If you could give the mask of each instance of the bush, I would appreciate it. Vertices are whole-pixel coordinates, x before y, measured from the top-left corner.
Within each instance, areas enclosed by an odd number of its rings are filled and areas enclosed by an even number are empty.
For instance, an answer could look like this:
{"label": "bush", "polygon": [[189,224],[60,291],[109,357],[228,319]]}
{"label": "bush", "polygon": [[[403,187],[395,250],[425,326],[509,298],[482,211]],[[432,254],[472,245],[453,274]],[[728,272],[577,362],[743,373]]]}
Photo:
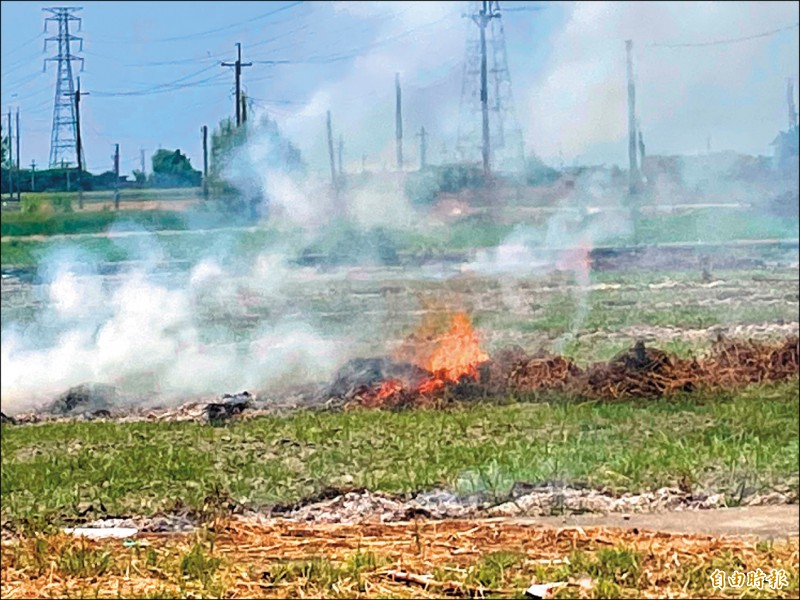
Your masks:
{"label": "bush", "polygon": [[440,193],[457,193],[467,189],[475,189],[484,186],[484,179],[481,169],[471,165],[453,164],[430,167],[418,172],[409,174],[406,178],[405,185],[405,192],[408,199],[413,203],[419,205],[429,205],[435,202]]}
{"label": "bush", "polygon": [[409,201],[417,205],[431,205],[436,199],[440,190],[437,174],[433,170],[427,169],[425,170],[408,174],[405,181],[404,188],[405,194]]}
{"label": "bush", "polygon": [[326,264],[359,264],[371,258],[376,258],[385,264],[398,264],[398,242],[393,232],[380,227],[365,231],[347,222],[337,222],[322,231],[315,241],[303,250],[301,261],[317,260]]}
{"label": "bush", "polygon": [[548,185],[559,179],[560,172],[548,166],[536,157],[531,157],[526,161],[525,176],[525,180],[528,185]]}
{"label": "bush", "polygon": [[[45,202],[40,198],[23,197],[21,201],[21,214],[33,215],[42,213],[44,212]],[[4,217],[4,221],[8,218]]]}
{"label": "bush", "polygon": [[56,212],[67,213],[73,212],[72,201],[70,197],[61,195],[55,195],[51,201],[51,205]]}

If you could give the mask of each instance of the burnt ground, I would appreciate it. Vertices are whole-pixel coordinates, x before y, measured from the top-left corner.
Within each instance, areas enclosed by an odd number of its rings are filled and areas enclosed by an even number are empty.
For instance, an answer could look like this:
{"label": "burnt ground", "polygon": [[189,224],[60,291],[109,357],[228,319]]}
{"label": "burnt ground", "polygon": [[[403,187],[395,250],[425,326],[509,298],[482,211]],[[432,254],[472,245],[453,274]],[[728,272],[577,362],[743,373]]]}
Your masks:
{"label": "burnt ground", "polygon": [[642,530],[659,531],[677,534],[703,534],[715,536],[746,537],[754,537],[764,540],[778,540],[800,535],[800,506],[795,505],[750,506],[716,509],[705,511],[687,511],[656,513],[641,513],[629,515],[615,514],[594,514],[572,515],[564,517],[543,517],[527,520],[528,523],[552,527],[606,527],[624,530]]}

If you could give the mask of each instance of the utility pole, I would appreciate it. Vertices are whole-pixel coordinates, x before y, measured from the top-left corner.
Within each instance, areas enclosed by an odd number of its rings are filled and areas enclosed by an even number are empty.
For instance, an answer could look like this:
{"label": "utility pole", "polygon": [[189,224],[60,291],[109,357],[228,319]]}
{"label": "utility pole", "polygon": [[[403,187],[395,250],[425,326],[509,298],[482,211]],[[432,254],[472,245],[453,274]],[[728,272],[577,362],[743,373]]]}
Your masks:
{"label": "utility pole", "polygon": [[338,173],[340,180],[343,178],[343,150],[344,144],[343,137],[340,133],[338,145]]}
{"label": "utility pole", "polygon": [[208,127],[204,125],[201,129],[202,133],[203,157],[203,195],[206,200],[208,199],[208,162],[207,141]]}
{"label": "utility pole", "polygon": [[486,35],[486,28],[493,18],[499,18],[499,13],[494,11],[494,3],[483,0],[480,12],[470,16],[480,29],[480,52],[481,56],[480,69],[480,93],[482,120],[482,157],[484,178],[487,183],[491,176],[490,155],[491,157],[489,120],[487,58]]}
{"label": "utility pole", "polygon": [[331,112],[327,110],[327,137],[329,154],[331,173],[331,177],[332,183],[335,189],[338,187],[337,184],[336,170],[334,152],[331,117]]}
{"label": "utility pole", "polygon": [[641,129],[639,129],[638,134],[639,163],[642,171],[644,171],[645,155],[645,150],[646,150]]}
{"label": "utility pole", "polygon": [[396,97],[396,150],[397,168],[400,172],[403,168],[403,146],[402,141],[403,137],[402,114],[400,76],[397,72],[395,77]]}
{"label": "utility pole", "polygon": [[17,198],[18,202],[21,202],[21,192],[20,169],[20,130],[19,107],[17,107],[16,112],[16,176]]}
{"label": "utility pole", "polygon": [[233,63],[222,62],[220,66],[230,67],[234,67],[235,71],[235,89],[236,96],[235,100],[236,114],[236,124],[238,128],[242,124],[241,98],[241,68],[252,66],[252,62],[246,63],[241,63],[241,43],[237,43],[237,60]]}
{"label": "utility pole", "polygon": [[420,131],[417,135],[420,139],[420,170],[422,170],[426,167],[427,133],[424,126],[422,126]]}
{"label": "utility pole", "polygon": [[792,131],[797,125],[797,118],[798,120],[797,112],[795,107],[794,98],[793,85],[792,78],[787,78],[787,97],[788,111],[789,127],[788,131]]}
{"label": "utility pole", "polygon": [[346,210],[341,201],[339,181],[337,177],[334,152],[334,148],[331,117],[331,112],[327,110],[327,138],[330,163],[331,175],[334,197],[334,208],[338,217],[346,217]]}
{"label": "utility pole", "polygon": [[31,160],[31,192],[35,192],[35,174],[36,164],[35,160]]}
{"label": "utility pole", "polygon": [[247,119],[247,97],[245,93],[241,93],[241,119],[242,123],[246,123]]}
{"label": "utility pole", "polygon": [[8,177],[8,185],[9,199],[13,201],[14,193],[13,184],[14,180],[13,173],[13,160],[12,156],[13,152],[13,143],[12,114],[10,106],[7,114],[8,132],[7,138],[8,142],[8,160],[9,164]]}
{"label": "utility pole", "polygon": [[140,149],[140,169],[143,175],[146,175],[146,168],[145,153],[145,149],[141,148]]}
{"label": "utility pole", "polygon": [[114,187],[114,201],[115,209],[119,210],[120,199],[119,186],[119,146],[118,142],[115,146],[115,152],[113,156],[114,164],[114,172],[115,176]]}
{"label": "utility pole", "polygon": [[626,43],[628,96],[628,122],[629,144],[629,194],[636,194],[639,181],[639,176],[637,162],[636,125],[635,114],[635,89],[632,60],[632,40],[627,40]]}
{"label": "utility pole", "polygon": [[[80,101],[82,93],[80,87],[80,76],[77,79],[77,88],[74,95],[75,117],[76,148],[77,162],[77,181],[79,208],[83,209],[82,181],[83,159],[83,151],[80,126]],[[89,95],[87,93],[82,95]]]}

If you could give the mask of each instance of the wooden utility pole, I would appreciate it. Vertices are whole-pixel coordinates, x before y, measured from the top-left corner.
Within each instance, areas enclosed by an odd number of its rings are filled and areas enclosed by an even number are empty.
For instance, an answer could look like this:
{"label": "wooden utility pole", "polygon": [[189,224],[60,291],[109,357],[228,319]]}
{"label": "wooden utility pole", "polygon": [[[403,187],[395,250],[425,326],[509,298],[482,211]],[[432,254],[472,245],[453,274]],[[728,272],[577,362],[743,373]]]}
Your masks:
{"label": "wooden utility pole", "polygon": [[77,79],[77,87],[74,98],[76,122],[76,142],[77,168],[77,178],[78,196],[79,208],[83,209],[82,178],[83,162],[82,157],[83,153],[80,124],[80,101],[82,93],[80,87],[80,76]]}
{"label": "wooden utility pole", "polygon": [[480,42],[481,64],[480,70],[481,84],[480,93],[482,117],[482,157],[484,178],[487,184],[491,176],[490,153],[490,139],[488,97],[487,53],[486,42],[486,29],[492,18],[499,18],[499,13],[494,12],[490,2],[483,0],[481,9],[479,13],[471,15],[473,20],[478,26],[480,30]]}
{"label": "wooden utility pole", "polygon": [[340,180],[343,178],[343,150],[344,144],[343,137],[340,133],[338,145],[338,173]]}
{"label": "wooden utility pole", "polygon": [[235,90],[236,124],[238,128],[242,122],[241,89],[241,72],[242,68],[252,66],[252,62],[246,63],[241,63],[241,43],[237,43],[237,60],[233,63],[222,62],[221,65],[227,67],[234,67],[235,71]]}
{"label": "wooden utility pole", "polygon": [[638,186],[639,178],[637,162],[637,143],[635,113],[635,87],[633,74],[632,57],[632,41],[628,39],[625,43],[626,47],[627,63],[628,119],[629,147],[629,193],[632,194],[636,193]]}
{"label": "wooden utility pole", "polygon": [[12,157],[13,149],[13,140],[12,117],[11,107],[9,107],[7,118],[8,128],[8,133],[7,137],[8,141],[8,160],[9,164],[8,175],[8,185],[9,199],[13,200],[14,195],[13,182],[14,182],[12,165],[13,161]]}
{"label": "wooden utility pole", "polygon": [[207,141],[208,127],[204,125],[201,129],[202,133],[203,157],[203,195],[205,199],[208,199],[209,190],[208,189],[208,162]]}
{"label": "wooden utility pole", "polygon": [[396,149],[397,167],[398,171],[403,170],[403,145],[402,141],[403,135],[402,114],[401,95],[400,76],[397,72],[395,77],[396,97]]}
{"label": "wooden utility pole", "polygon": [[334,210],[337,217],[345,218],[347,212],[346,207],[342,202],[342,197],[340,193],[340,182],[337,176],[336,164],[334,153],[334,148],[331,116],[331,112],[327,110],[327,137],[329,157],[330,161],[331,177],[333,189],[334,203]]}
{"label": "wooden utility pole", "polygon": [[145,153],[145,149],[141,148],[140,149],[140,169],[143,175],[146,175],[146,168]]}
{"label": "wooden utility pole", "polygon": [[114,201],[115,209],[119,210],[120,199],[119,186],[119,144],[115,144],[115,152],[113,157],[114,163],[114,172],[115,176],[114,187]]}
{"label": "wooden utility pole", "polygon": [[424,126],[422,126],[420,131],[417,135],[420,139],[420,171],[426,167],[427,133]]}
{"label": "wooden utility pole", "polygon": [[17,107],[16,112],[16,173],[17,201],[21,203],[21,192],[20,169],[20,126],[19,107]]}
{"label": "wooden utility pole", "polygon": [[334,152],[331,117],[331,112],[327,110],[327,136],[332,182],[334,189],[338,189],[337,183],[336,170]]}
{"label": "wooden utility pole", "polygon": [[35,173],[36,165],[35,160],[31,160],[31,192],[35,192]]}

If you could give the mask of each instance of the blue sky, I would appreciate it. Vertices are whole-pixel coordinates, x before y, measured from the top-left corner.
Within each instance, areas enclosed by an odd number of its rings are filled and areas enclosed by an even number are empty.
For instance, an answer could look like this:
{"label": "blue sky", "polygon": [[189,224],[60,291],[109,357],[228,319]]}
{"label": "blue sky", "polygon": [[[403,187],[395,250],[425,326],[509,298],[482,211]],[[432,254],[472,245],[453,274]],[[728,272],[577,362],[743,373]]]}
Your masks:
{"label": "blue sky", "polygon": [[[349,168],[359,168],[364,155],[369,166],[383,165],[393,157],[393,73],[402,73],[407,156],[415,161],[416,143],[411,134],[424,125],[431,134],[430,159],[435,161],[455,143],[466,33],[471,24],[461,17],[466,2],[65,2],[57,6],[81,6],[85,69],[81,76],[82,88],[90,93],[81,105],[87,167],[98,172],[110,168],[114,142],[121,145],[121,171],[127,173],[139,166],[140,147],[150,156],[157,147],[180,148],[201,166],[200,126],[214,126],[233,111],[233,71],[218,64],[234,58],[235,42],[242,42],[245,61],[289,61],[278,65],[260,62],[244,70],[243,81],[258,110],[266,110],[297,143],[315,170],[325,170],[324,113],[332,110],[335,130],[345,138],[345,161]],[[624,38],[634,38],[640,119],[651,153],[692,152],[703,148],[709,134],[715,148],[762,154],[778,129],[786,128],[785,77],[797,77],[798,51],[798,3],[699,2],[592,2],[586,3],[502,2],[502,8],[543,7],[536,11],[510,10],[504,18],[516,110],[528,148],[551,162],[625,162]],[[42,59],[55,53],[54,43],[42,54],[44,8],[52,3],[3,1],[0,55],[2,62],[2,112],[20,105],[23,131],[22,162],[44,164],[48,160],[56,65],[42,73]],[[753,35],[787,26],[789,30],[744,42],[705,47],[663,48],[652,44],[709,42]]]}

